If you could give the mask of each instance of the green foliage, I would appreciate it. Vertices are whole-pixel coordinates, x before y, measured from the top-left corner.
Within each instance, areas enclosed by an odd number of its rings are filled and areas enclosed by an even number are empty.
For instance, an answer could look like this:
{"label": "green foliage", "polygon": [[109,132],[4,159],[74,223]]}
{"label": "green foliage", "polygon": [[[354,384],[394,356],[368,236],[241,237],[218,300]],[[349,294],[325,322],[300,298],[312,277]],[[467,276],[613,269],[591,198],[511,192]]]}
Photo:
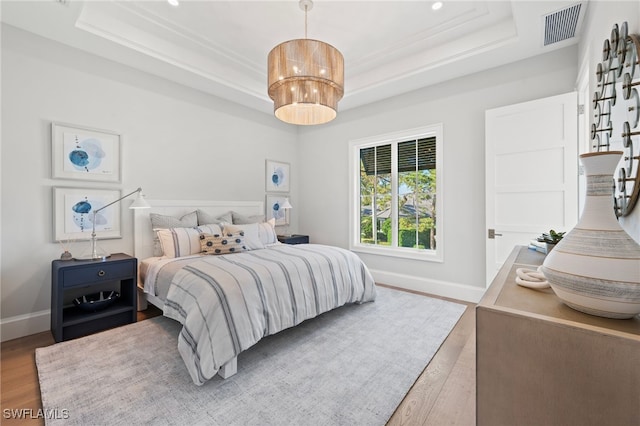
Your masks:
{"label": "green foliage", "polygon": [[550,244],[557,244],[563,237],[566,232],[557,232],[552,229],[548,233],[544,233],[540,236],[537,239],[538,242],[544,242]]}
{"label": "green foliage", "polygon": [[371,239],[373,238],[373,234],[372,217],[370,216],[364,216],[366,217],[361,217],[360,225],[361,235],[361,240],[363,240],[363,243],[365,238]]}
{"label": "green foliage", "polygon": [[[397,202],[400,210],[407,204],[421,209],[420,215],[430,217],[420,217],[416,225],[416,217],[398,217],[398,224],[399,231],[398,240],[398,245],[402,247],[414,247],[416,243],[415,229],[417,228],[419,237],[417,243],[419,247],[435,248],[436,198],[436,169],[408,172],[402,172],[398,174],[398,186],[403,188],[404,194],[399,194]],[[391,209],[392,198],[391,197],[391,174],[373,175],[367,175],[364,168],[364,163],[360,161],[360,205],[370,207],[377,212],[381,212]],[[372,217],[361,217],[360,225],[361,239],[363,243],[377,243],[383,245],[389,244],[392,240],[391,229],[391,219],[377,222],[377,234],[374,239]]]}
{"label": "green foliage", "polygon": [[391,219],[385,219],[382,225],[380,230],[386,235],[388,236],[386,240],[391,241],[391,234],[392,224]]}
{"label": "green foliage", "polygon": [[[411,229],[400,229],[398,239],[398,247],[416,247],[416,234],[415,230]],[[430,248],[430,232],[418,232],[418,237],[417,248],[428,249]]]}

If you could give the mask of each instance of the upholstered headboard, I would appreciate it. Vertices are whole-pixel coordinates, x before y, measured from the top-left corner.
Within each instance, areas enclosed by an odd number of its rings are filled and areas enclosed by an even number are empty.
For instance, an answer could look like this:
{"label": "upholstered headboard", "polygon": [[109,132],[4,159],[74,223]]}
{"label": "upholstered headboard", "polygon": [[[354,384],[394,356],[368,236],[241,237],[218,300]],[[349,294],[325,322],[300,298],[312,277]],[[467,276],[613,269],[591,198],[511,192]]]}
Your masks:
{"label": "upholstered headboard", "polygon": [[150,218],[150,214],[154,213],[171,216],[178,218],[186,214],[194,211],[200,209],[211,215],[221,215],[229,211],[233,211],[245,215],[264,215],[264,203],[261,201],[218,201],[196,200],[154,200],[148,199],[147,201],[151,207],[150,209],[138,209],[134,210],[134,256],[141,260],[147,258],[152,257],[154,252],[154,236]]}

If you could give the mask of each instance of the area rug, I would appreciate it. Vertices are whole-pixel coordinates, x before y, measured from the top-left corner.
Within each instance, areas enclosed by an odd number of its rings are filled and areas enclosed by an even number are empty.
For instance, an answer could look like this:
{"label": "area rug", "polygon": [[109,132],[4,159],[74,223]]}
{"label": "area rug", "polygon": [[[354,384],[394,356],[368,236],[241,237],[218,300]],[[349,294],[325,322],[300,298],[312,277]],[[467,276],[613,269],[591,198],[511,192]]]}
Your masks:
{"label": "area rug", "polygon": [[84,425],[315,425],[384,425],[460,318],[467,306],[382,287],[378,287],[376,302],[341,307],[263,340],[239,356],[237,374],[225,380],[217,377],[199,387],[193,384],[177,350],[178,322],[162,317],[157,317],[82,338],[37,349],[36,360],[44,413],[53,413],[45,424]]}

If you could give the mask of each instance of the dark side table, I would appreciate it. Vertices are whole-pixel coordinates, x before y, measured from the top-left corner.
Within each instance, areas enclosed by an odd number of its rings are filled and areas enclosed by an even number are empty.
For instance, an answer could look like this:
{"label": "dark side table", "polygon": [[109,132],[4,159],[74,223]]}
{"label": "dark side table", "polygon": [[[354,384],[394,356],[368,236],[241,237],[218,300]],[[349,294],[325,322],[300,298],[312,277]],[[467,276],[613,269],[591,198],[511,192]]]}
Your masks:
{"label": "dark side table", "polygon": [[[68,340],[118,326],[136,322],[137,318],[137,259],[122,253],[116,253],[104,260],[52,260],[51,331],[56,342]],[[75,298],[113,289],[121,295],[116,301],[104,309],[90,310],[83,309],[73,304]]]}
{"label": "dark side table", "polygon": [[305,244],[309,243],[309,236],[307,235],[293,234],[291,235],[278,235],[277,237],[279,242],[286,244]]}

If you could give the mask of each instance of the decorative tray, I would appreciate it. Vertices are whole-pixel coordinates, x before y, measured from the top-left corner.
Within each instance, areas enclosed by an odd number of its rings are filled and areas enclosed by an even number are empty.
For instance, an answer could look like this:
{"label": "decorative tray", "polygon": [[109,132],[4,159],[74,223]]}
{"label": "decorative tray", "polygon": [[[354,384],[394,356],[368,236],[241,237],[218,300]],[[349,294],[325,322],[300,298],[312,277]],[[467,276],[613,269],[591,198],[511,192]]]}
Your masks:
{"label": "decorative tray", "polygon": [[119,292],[113,291],[102,291],[97,293],[81,296],[73,300],[74,305],[83,310],[88,311],[96,311],[101,310],[106,308],[115,302],[120,296]]}

